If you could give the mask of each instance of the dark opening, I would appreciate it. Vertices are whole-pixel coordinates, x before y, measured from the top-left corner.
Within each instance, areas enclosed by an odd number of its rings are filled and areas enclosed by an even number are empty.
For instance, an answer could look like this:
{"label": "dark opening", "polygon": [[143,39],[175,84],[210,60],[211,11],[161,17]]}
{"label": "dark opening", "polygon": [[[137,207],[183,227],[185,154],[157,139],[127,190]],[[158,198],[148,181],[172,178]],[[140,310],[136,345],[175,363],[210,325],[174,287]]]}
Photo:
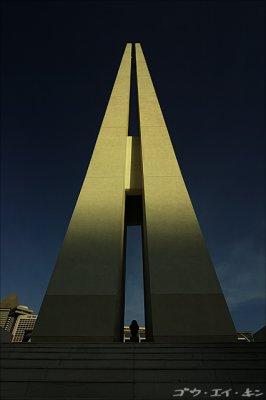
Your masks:
{"label": "dark opening", "polygon": [[131,70],[130,91],[130,96],[129,117],[129,122],[128,135],[131,136],[138,136],[139,134],[139,118],[138,103],[137,86],[136,65],[135,50],[135,46],[136,45],[132,44],[132,53]]}
{"label": "dark opening", "polygon": [[142,225],[142,196],[140,195],[131,195],[133,196],[127,195],[129,196],[126,196],[125,219],[125,224],[128,225]]}
{"label": "dark opening", "polygon": [[124,324],[129,325],[133,319],[138,321],[139,326],[145,326],[144,295],[143,268],[142,241],[142,196],[126,196],[125,221],[125,226],[126,232],[125,236],[126,240],[125,247],[126,251],[125,262],[125,309]]}

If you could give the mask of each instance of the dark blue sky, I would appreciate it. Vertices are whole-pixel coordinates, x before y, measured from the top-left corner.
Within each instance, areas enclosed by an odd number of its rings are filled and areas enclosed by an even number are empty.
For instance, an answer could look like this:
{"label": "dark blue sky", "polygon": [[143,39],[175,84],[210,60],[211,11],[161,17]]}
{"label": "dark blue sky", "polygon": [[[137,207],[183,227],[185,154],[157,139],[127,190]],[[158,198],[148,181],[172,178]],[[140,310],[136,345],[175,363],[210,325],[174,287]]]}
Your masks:
{"label": "dark blue sky", "polygon": [[[265,324],[265,198],[264,76],[264,19],[263,2],[252,1],[208,2],[151,2],[77,2],[8,2],[2,4],[2,223],[1,298],[12,292],[18,295],[21,303],[30,306],[37,313],[46,289],[89,162],[126,42],[141,42],[178,160],[227,301],[237,328],[255,331]],[[129,232],[131,238],[127,287],[132,299],[127,302],[128,319],[135,317],[141,322],[139,274],[132,271],[133,266],[140,271],[141,258],[136,230]]]}

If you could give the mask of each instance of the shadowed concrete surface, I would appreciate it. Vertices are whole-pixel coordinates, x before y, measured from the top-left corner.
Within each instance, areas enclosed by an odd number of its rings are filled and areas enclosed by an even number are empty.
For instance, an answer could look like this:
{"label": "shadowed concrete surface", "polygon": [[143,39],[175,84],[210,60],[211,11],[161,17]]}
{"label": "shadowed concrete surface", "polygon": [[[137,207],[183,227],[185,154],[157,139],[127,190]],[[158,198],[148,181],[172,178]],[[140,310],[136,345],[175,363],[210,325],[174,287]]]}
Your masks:
{"label": "shadowed concrete surface", "polygon": [[[265,374],[265,343],[159,344],[144,343],[140,344],[57,344],[12,343],[14,344],[2,344],[1,355],[2,372],[1,377],[1,400],[8,400],[89,399],[96,400],[105,399],[113,400],[148,399],[165,399],[178,398],[173,396],[186,388],[192,391],[196,388],[200,392],[196,398],[201,399],[214,398],[214,389],[230,390],[228,396],[223,395],[216,398],[243,399],[242,395],[248,387],[253,394],[265,393],[258,398],[265,399],[266,395]],[[182,399],[190,399],[194,396],[188,390],[182,395]]]}
{"label": "shadowed concrete surface", "polygon": [[265,344],[266,340],[266,326],[264,326],[264,327],[257,331],[254,335],[254,340],[257,342],[264,342]]}

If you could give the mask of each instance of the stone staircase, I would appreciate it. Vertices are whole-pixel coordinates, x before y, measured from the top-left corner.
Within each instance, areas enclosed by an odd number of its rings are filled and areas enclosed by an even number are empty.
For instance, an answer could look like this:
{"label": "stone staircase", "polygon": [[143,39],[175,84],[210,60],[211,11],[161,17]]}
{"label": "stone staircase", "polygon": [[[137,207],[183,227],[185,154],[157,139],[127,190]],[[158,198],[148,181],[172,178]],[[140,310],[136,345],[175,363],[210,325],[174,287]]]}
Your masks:
{"label": "stone staircase", "polygon": [[265,343],[182,344],[127,343],[107,344],[45,344],[23,343],[6,343],[1,345],[1,400],[49,400],[63,400],[87,399],[96,400],[171,399],[238,399],[253,398],[266,399],[265,369]]}

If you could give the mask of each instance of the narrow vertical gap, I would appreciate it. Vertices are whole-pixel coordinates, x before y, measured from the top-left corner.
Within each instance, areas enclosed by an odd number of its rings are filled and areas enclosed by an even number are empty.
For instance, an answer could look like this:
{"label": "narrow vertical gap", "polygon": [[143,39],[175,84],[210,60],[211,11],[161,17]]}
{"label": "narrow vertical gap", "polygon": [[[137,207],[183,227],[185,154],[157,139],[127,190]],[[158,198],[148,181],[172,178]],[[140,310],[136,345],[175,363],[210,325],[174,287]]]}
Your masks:
{"label": "narrow vertical gap", "polygon": [[135,45],[133,43],[132,45],[131,67],[130,88],[130,94],[129,115],[129,121],[128,136],[139,136],[139,116],[138,105],[137,84],[136,63]]}
{"label": "narrow vertical gap", "polygon": [[[142,210],[142,195],[126,195],[125,208],[125,223],[124,262],[125,285],[124,318],[124,325],[129,326],[133,320],[137,320],[140,327],[145,327],[144,289],[143,268],[143,253],[142,230],[143,211]],[[140,336],[144,339],[144,333],[142,332]],[[127,336],[129,338],[128,333]]]}
{"label": "narrow vertical gap", "polygon": [[144,306],[144,295],[143,272],[142,243],[142,238],[141,225],[137,225],[135,226],[127,226],[126,257],[125,286],[125,325],[130,325],[132,320],[137,320],[138,324],[142,327],[145,325]]}

